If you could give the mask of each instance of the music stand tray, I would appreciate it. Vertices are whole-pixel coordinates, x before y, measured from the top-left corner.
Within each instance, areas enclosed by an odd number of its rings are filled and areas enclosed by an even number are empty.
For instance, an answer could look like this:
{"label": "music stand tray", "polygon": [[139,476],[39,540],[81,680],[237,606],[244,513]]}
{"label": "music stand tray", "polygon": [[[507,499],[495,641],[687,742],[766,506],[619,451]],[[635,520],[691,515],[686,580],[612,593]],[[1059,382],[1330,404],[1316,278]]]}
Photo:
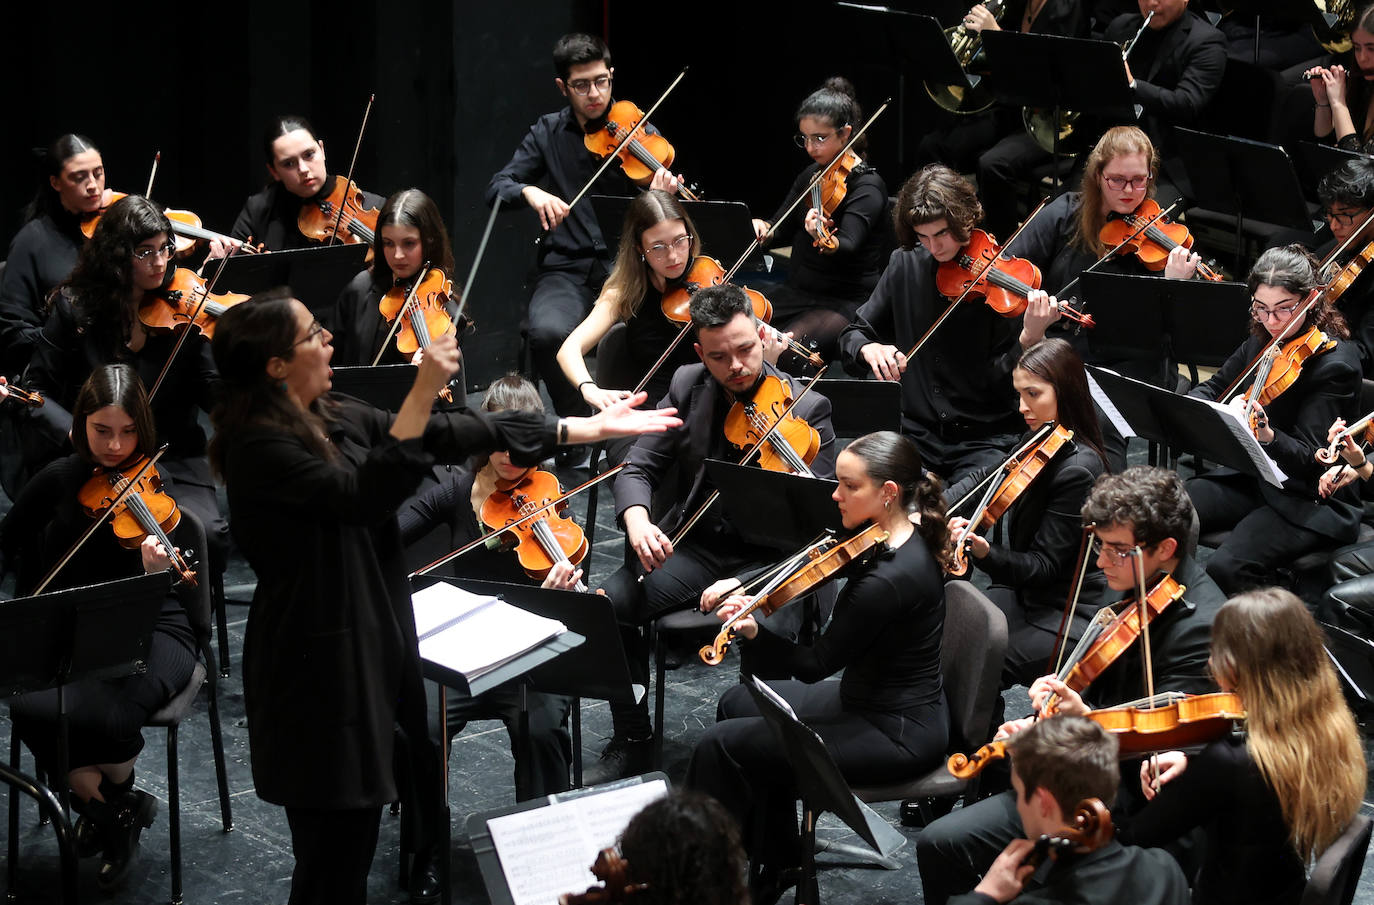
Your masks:
{"label": "music stand tray", "polygon": [[[681,204],[692,221],[704,253],[721,260],[728,267],[755,239],[749,206],[741,201],[700,201],[680,200]],[[608,247],[617,247],[628,207],[633,198],[622,196],[592,195],[590,199],[598,224]],[[763,251],[760,246],[752,251],[742,268],[748,270],[764,270]]]}
{"label": "music stand tray", "polygon": [[1238,218],[1238,232],[1246,219],[1307,230],[1314,228],[1312,218],[1291,159],[1281,146],[1231,136],[1223,136],[1176,126],[1173,133],[1178,157],[1183,161],[1195,206]]}
{"label": "music stand tray", "polygon": [[[554,901],[563,892],[581,893],[596,881],[589,869],[600,849],[613,846],[630,819],[647,804],[667,793],[670,785],[664,773],[655,772],[610,784],[577,790],[500,809],[470,815],[467,820],[469,840],[492,905],[543,905]],[[521,888],[512,891],[502,857],[509,861]]]}
{"label": "music stand tray", "polygon": [[1170,357],[1195,365],[1219,367],[1229,356],[1245,333],[1250,297],[1246,283],[1171,279],[1086,270],[1081,276],[1084,298],[1096,324],[1089,337],[1094,352],[1110,357],[1166,362]]}
{"label": "music stand tray", "polygon": [[840,515],[831,496],[837,486],[836,481],[767,470],[709,458],[704,461],[708,475],[720,493],[724,513],[744,540],[752,544],[784,551],[792,551],[814,540],[825,530],[843,531]]}
{"label": "music stand tray", "polygon": [[1112,42],[998,30],[984,33],[983,42],[989,65],[988,87],[998,99],[1011,105],[1064,110],[1134,119],[1134,100],[1126,78],[1120,47]]}
{"label": "music stand tray", "polygon": [[294,296],[305,304],[317,318],[321,318],[331,327],[338,296],[353,277],[365,268],[366,255],[370,246],[362,244],[334,245],[250,255],[235,255],[229,258],[215,286],[216,290],[252,294],[283,286],[289,286]]}
{"label": "music stand tray", "polygon": [[840,2],[836,5],[861,13],[875,13],[886,17],[882,23],[882,33],[886,35],[893,52],[912,64],[919,79],[939,84],[956,86],[968,90],[977,86],[981,79],[979,75],[966,73],[954,53],[939,21],[933,17],[914,13],[908,10],[857,3]]}
{"label": "music stand tray", "polygon": [[376,366],[345,366],[332,368],[332,392],[355,397],[382,411],[397,412],[414,384],[416,373],[415,365],[402,363]]}
{"label": "music stand tray", "polygon": [[815,391],[830,400],[832,425],[837,437],[855,437],[871,432],[885,430],[901,432],[901,382],[865,378],[822,378],[816,384]]}

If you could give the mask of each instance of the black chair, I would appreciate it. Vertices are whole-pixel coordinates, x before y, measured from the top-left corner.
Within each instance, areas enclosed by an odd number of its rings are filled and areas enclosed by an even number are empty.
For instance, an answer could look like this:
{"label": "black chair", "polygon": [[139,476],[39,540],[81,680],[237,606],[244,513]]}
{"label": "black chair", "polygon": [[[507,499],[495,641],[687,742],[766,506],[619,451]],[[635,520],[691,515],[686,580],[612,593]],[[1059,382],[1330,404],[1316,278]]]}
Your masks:
{"label": "black chair", "polygon": [[[1008,636],[1005,615],[980,591],[969,582],[955,580],[945,584],[946,613],[941,654],[941,673],[950,712],[950,752],[971,753],[991,739]],[[916,809],[923,826],[950,810],[961,796],[970,801],[976,793],[976,779],[971,781],[955,778],[943,763],[928,773],[905,782],[866,787],[854,786],[853,793],[866,803],[904,799]]]}
{"label": "black chair", "polygon": [[1301,905],[1351,905],[1360,879],[1371,836],[1371,817],[1357,814],[1340,837],[1319,857],[1309,878],[1301,900]]}
{"label": "black chair", "polygon": [[218,703],[217,688],[219,673],[211,640],[213,619],[206,536],[203,525],[189,510],[183,508],[178,532],[185,546],[194,549],[200,559],[197,587],[182,585],[178,592],[196,640],[200,658],[188,683],[161,709],[150,718],[147,726],[166,728],[169,842],[171,863],[172,905],[183,903],[181,841],[179,813],[180,795],[177,740],[180,723],[192,712],[194,702],[202,686],[208,687],[208,713],[215,764],[223,832],[228,833],[233,829]]}

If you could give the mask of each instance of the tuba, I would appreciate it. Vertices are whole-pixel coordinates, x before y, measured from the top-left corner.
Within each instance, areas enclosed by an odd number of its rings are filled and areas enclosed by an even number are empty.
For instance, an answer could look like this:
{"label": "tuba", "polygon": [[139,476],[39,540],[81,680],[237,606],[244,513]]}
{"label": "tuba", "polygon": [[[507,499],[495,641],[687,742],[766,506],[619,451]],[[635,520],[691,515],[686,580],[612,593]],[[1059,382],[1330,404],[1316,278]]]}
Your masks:
{"label": "tuba", "polygon": [[[994,103],[994,99],[987,89],[978,84],[978,77],[974,76],[969,79],[973,83],[970,87],[924,82],[925,89],[933,101],[942,108],[955,114],[966,115],[984,111]],[[961,67],[967,73],[970,65],[979,55],[982,49],[981,31],[971,32],[962,24],[943,30],[947,40]],[[1000,18],[1006,0],[985,0],[984,5],[995,18]]]}
{"label": "tuba", "polygon": [[1325,49],[1332,53],[1344,53],[1350,51],[1352,44],[1350,35],[1356,22],[1357,9],[1354,0],[1316,0],[1316,5],[1323,24],[1312,26],[1314,34]]}
{"label": "tuba", "polygon": [[[1039,147],[1048,153],[1064,157],[1074,157],[1082,150],[1082,136],[1076,135],[1077,125],[1081,115],[1079,111],[1059,110],[1057,117],[1054,109],[1023,107],[1022,111],[1023,125],[1027,133]],[[1133,37],[1122,46],[1122,62],[1126,62],[1133,47],[1148,26],[1156,12],[1151,11]]]}

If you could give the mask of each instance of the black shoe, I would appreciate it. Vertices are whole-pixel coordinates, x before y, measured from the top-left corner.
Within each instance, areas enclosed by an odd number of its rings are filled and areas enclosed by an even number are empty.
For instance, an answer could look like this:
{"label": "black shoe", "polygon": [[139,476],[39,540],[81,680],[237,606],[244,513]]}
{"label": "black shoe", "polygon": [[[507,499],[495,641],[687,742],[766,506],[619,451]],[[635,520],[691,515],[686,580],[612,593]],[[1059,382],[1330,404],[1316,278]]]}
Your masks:
{"label": "black shoe", "polygon": [[649,769],[652,759],[652,738],[632,741],[627,738],[616,736],[607,744],[597,762],[585,768],[583,772],[583,786],[599,785],[644,772]]}
{"label": "black shoe", "polygon": [[440,867],[435,852],[432,850],[416,854],[412,863],[408,887],[409,900],[416,905],[430,905],[440,900],[442,891]]}
{"label": "black shoe", "polygon": [[100,827],[89,816],[81,815],[73,826],[73,848],[78,858],[88,858],[102,852],[104,845],[104,840]]}
{"label": "black shoe", "polygon": [[102,863],[97,876],[97,884],[100,891],[109,892],[118,889],[123,882],[133,862],[142,830],[152,825],[157,809],[157,800],[143,791],[133,790],[126,793],[115,802],[105,802],[113,809],[113,819],[105,828],[105,845]]}
{"label": "black shoe", "polygon": [[774,905],[787,890],[797,885],[802,877],[802,869],[798,867],[788,868],[778,868],[768,864],[751,865],[749,877],[750,901],[753,905]]}

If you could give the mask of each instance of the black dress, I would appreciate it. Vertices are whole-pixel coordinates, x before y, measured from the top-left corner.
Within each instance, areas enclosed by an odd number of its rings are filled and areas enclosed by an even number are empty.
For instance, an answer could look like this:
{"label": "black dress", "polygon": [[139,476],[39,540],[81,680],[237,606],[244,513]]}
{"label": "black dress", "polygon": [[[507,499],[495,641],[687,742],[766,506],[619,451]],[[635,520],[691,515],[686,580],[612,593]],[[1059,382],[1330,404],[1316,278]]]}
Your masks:
{"label": "black dress", "polygon": [[28,363],[43,327],[47,299],[52,289],[68,277],[74,268],[85,240],[78,218],[63,209],[55,213],[45,213],[25,224],[11,242],[0,284],[0,370],[9,375],[20,374]]}
{"label": "black dress", "polygon": [[[798,717],[820,735],[840,769],[850,781],[869,784],[901,781],[933,768],[944,754],[948,740],[948,716],[939,667],[944,615],[944,591],[941,571],[920,537],[915,534],[894,551],[885,547],[846,570],[847,581],[828,626],[811,647],[796,645],[762,627],[754,640],[741,640],[742,668],[746,674],[791,675],[797,679],[770,684],[791,704]],[[776,864],[795,855],[787,843],[796,841],[795,804],[798,795],[788,753],[780,749],[744,685],[734,687],[721,698],[717,721],[698,742],[687,770],[687,785],[711,793],[740,820],[746,845],[755,859]],[[822,681],[842,669],[845,673],[839,682]]]}
{"label": "black dress", "polygon": [[[143,745],[141,730],[148,718],[189,682],[196,659],[196,644],[185,612],[175,595],[168,596],[155,626],[145,672],[118,679],[85,682],[63,689],[69,722],[69,766],[74,768],[96,764],[123,763],[136,757]],[[40,471],[24,488],[0,527],[0,547],[6,571],[15,570],[19,592],[26,594],[90,526],[92,519],[78,504],[78,492],[93,473],[93,467],[75,454],[56,460]],[[140,550],[121,547],[109,526],[102,526],[54,579],[50,591],[143,575]],[[52,770],[56,761],[56,693],[43,691],[10,701],[16,731],[46,769]]]}

